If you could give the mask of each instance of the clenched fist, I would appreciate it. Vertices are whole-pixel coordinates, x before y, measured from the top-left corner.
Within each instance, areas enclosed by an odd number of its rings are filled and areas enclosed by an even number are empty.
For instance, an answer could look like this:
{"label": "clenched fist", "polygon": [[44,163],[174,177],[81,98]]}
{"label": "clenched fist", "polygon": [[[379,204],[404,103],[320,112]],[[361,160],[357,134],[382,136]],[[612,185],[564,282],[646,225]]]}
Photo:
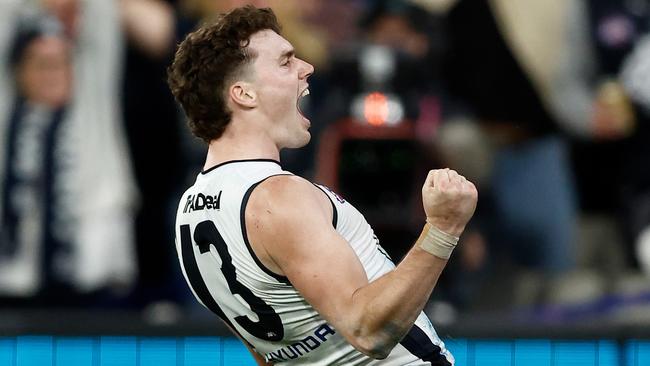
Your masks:
{"label": "clenched fist", "polygon": [[424,208],[427,218],[427,222],[448,234],[459,237],[475,211],[478,197],[478,193],[476,187],[464,177],[453,170],[448,169],[430,170],[422,189],[422,199]]}

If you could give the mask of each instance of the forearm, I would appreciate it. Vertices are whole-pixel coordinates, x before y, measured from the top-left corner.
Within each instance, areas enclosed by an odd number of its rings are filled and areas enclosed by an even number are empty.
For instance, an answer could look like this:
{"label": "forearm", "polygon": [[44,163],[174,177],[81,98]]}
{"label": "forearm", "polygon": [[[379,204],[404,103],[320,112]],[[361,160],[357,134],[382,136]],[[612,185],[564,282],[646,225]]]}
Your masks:
{"label": "forearm", "polygon": [[353,336],[359,347],[368,355],[379,358],[385,357],[390,351],[408,332],[424,307],[434,288],[439,277],[446,265],[447,260],[435,256],[422,249],[420,245],[426,235],[428,229],[426,226],[422,234],[414,246],[396,269],[390,272],[356,291],[353,296],[351,313],[354,318],[355,327]]}
{"label": "forearm", "polygon": [[159,58],[166,56],[173,48],[175,20],[172,7],[165,2],[161,1],[147,0],[122,0],[120,4],[121,6],[122,19],[127,35],[135,45],[152,57]]}

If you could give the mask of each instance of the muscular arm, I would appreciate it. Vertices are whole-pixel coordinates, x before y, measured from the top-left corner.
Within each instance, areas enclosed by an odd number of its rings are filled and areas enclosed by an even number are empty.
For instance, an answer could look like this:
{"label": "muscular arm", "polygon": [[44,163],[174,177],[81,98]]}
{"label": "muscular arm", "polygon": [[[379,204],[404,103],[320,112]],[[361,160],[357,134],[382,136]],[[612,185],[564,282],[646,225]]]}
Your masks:
{"label": "muscular arm", "polygon": [[[446,264],[446,260],[433,256],[416,245],[395,269],[370,284],[364,270],[352,248],[331,226],[331,206],[321,192],[308,182],[296,177],[281,176],[272,178],[261,184],[251,196],[246,216],[249,238],[256,252],[271,269],[286,276],[307,301],[359,351],[373,358],[385,358],[408,331],[423,308]],[[466,220],[461,224],[451,216],[443,215],[435,223],[443,230],[443,226],[457,236],[463,230]],[[429,177],[426,185],[433,186],[433,177]]]}

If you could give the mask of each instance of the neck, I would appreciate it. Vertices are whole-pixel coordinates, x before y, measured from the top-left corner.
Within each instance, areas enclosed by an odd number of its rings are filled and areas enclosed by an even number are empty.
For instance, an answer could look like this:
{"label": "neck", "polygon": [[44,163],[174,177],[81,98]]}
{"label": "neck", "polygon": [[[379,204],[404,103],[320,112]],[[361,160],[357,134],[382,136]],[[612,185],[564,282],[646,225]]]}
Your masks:
{"label": "neck", "polygon": [[255,159],[270,159],[279,161],[279,149],[271,139],[264,134],[259,134],[250,133],[240,134],[234,133],[228,128],[221,137],[210,142],[208,149],[204,170],[221,163],[232,160]]}

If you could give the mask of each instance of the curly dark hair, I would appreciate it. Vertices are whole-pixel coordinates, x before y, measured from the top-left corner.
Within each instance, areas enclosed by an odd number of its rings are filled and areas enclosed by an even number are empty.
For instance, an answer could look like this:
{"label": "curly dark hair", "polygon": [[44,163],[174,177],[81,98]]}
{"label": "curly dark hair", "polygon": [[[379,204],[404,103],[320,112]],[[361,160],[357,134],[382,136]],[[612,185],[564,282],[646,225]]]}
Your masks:
{"label": "curly dark hair", "polygon": [[227,106],[225,95],[227,88],[233,80],[257,55],[250,51],[247,47],[253,34],[268,29],[280,34],[280,26],[273,11],[268,8],[259,9],[252,6],[244,6],[221,15],[215,21],[204,25],[187,36],[179,45],[172,64],[168,69],[168,83],[173,94],[182,107],[188,118],[188,124],[193,134],[207,143],[221,136],[231,119],[231,112]]}

